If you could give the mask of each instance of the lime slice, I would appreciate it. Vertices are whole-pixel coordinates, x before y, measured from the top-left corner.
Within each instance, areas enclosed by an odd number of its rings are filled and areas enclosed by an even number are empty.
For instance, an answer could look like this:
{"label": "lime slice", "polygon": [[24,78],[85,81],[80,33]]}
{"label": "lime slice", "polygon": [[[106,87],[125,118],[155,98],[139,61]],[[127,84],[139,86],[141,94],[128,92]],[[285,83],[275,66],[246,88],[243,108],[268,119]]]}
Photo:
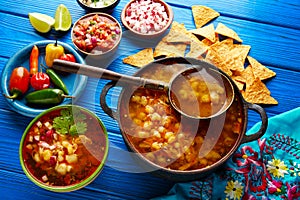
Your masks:
{"label": "lime slice", "polygon": [[55,15],[55,22],[54,27],[56,31],[68,31],[70,29],[72,22],[72,18],[70,13],[68,9],[65,5],[61,4],[57,7]]}
{"label": "lime slice", "polygon": [[55,22],[54,18],[50,16],[44,14],[38,13],[29,13],[29,19],[32,26],[38,31],[42,33],[46,33],[50,31]]}

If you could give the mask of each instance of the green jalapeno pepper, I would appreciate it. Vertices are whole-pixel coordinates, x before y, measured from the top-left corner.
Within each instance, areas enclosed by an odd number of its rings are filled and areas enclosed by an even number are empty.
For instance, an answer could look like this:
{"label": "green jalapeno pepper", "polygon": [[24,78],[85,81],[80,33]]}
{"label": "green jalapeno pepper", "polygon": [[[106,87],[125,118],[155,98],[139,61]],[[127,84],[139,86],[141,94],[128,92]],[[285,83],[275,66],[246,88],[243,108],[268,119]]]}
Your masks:
{"label": "green jalapeno pepper", "polygon": [[64,92],[64,94],[68,95],[69,93],[69,92],[66,86],[62,80],[55,72],[55,71],[49,68],[45,70],[47,71],[46,72],[50,78],[53,84]]}
{"label": "green jalapeno pepper", "polygon": [[68,96],[64,94],[64,92],[60,89],[46,88],[48,89],[44,89],[36,91],[30,93],[25,96],[26,101],[28,104],[41,105],[54,105],[62,103],[65,98],[73,98],[72,96]]}

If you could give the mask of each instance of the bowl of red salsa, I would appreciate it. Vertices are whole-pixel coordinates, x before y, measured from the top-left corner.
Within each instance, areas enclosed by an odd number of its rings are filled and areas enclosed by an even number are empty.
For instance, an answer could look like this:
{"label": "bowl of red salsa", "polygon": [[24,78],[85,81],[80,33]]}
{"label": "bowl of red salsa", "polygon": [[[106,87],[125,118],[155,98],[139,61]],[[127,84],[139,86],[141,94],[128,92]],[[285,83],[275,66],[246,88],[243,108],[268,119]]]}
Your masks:
{"label": "bowl of red salsa", "polygon": [[101,120],[92,112],[82,107],[73,105],[64,105],[51,108],[45,111],[33,119],[27,127],[21,139],[19,151],[20,162],[23,170],[27,177],[35,184],[44,189],[56,192],[68,192],[77,190],[89,184],[99,175],[103,168],[108,154],[109,143],[106,129]]}
{"label": "bowl of red salsa", "polygon": [[81,52],[86,55],[97,56],[102,56],[107,55],[114,52],[117,48],[120,42],[122,35],[122,31],[121,26],[115,18],[108,14],[99,12],[90,13],[82,17],[75,22],[72,29],[71,35],[72,41],[76,48]]}

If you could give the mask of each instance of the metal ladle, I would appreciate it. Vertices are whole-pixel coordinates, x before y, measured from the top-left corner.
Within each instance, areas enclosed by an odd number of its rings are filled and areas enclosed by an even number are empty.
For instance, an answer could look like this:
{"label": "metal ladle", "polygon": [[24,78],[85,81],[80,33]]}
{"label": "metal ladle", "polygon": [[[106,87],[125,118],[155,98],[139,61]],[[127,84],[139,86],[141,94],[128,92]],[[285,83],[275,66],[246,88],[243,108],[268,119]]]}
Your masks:
{"label": "metal ladle", "polygon": [[[234,99],[234,90],[233,86],[231,82],[225,75],[214,69],[201,66],[202,65],[193,65],[193,67],[187,68],[177,73],[172,79],[169,84],[161,81],[139,77],[125,75],[109,70],[98,67],[66,61],[57,59],[55,59],[53,63],[53,68],[60,71],[79,74],[86,75],[91,77],[104,79],[121,82],[125,84],[130,85],[156,90],[168,92],[169,100],[173,108],[183,115],[190,118],[199,119],[208,119],[221,114],[225,112],[231,105]],[[189,91],[193,88],[190,86],[188,80],[192,77],[200,77],[207,85],[211,82],[218,83],[219,87],[224,89],[224,95],[227,95],[223,99],[222,106],[215,111],[205,115],[201,115],[201,111],[202,107],[195,104],[195,109],[191,112],[185,109],[190,102],[185,101],[182,97],[182,91]],[[197,97],[189,95],[190,99],[197,103],[198,102],[192,99]],[[209,89],[209,93],[215,94],[214,89]],[[183,89],[177,86],[183,86],[190,89]]]}

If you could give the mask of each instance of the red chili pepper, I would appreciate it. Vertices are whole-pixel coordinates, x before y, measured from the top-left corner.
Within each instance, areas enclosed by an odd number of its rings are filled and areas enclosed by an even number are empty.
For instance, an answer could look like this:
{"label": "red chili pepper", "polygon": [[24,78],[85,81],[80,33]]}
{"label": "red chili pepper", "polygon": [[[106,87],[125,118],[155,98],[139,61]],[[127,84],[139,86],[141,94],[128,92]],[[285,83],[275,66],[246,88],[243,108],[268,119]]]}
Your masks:
{"label": "red chili pepper", "polygon": [[12,72],[9,83],[9,89],[11,96],[7,95],[4,95],[6,98],[13,99],[17,98],[26,93],[29,87],[29,85],[30,75],[27,69],[23,67],[16,67]]}
{"label": "red chili pepper", "polygon": [[35,45],[34,45],[31,52],[30,57],[30,63],[29,61],[30,67],[30,75],[32,76],[37,73],[38,73],[38,64],[39,50],[37,46]]}
{"label": "red chili pepper", "polygon": [[50,80],[49,76],[45,73],[41,72],[39,72],[35,74],[31,77],[30,81],[31,85],[35,90],[39,90],[48,88],[50,85]]}
{"label": "red chili pepper", "polygon": [[76,62],[76,60],[73,54],[63,54],[59,59],[68,61],[72,62]]}

